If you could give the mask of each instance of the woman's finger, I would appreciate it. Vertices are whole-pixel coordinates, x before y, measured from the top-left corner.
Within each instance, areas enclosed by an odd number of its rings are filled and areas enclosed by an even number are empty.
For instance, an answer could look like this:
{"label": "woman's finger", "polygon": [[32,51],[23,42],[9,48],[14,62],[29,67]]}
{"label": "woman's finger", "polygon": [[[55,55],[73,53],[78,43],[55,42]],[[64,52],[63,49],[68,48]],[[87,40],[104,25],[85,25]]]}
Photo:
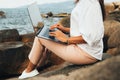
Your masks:
{"label": "woman's finger", "polygon": [[53,29],[58,27],[59,25],[60,24],[55,24],[51,26],[50,25],[50,29]]}
{"label": "woman's finger", "polygon": [[56,35],[55,32],[49,32],[50,37],[51,36],[55,36]]}

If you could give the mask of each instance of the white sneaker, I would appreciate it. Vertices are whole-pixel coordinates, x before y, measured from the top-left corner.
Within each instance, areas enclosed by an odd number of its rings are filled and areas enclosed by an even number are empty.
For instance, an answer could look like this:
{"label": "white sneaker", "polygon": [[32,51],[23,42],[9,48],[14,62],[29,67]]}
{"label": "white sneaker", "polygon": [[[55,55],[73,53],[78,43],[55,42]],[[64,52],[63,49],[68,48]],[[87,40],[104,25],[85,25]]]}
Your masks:
{"label": "white sneaker", "polygon": [[23,73],[19,76],[18,80],[19,79],[23,79],[32,77],[38,75],[40,73],[36,70],[38,69],[34,69],[34,70],[28,73],[27,74],[24,69]]}

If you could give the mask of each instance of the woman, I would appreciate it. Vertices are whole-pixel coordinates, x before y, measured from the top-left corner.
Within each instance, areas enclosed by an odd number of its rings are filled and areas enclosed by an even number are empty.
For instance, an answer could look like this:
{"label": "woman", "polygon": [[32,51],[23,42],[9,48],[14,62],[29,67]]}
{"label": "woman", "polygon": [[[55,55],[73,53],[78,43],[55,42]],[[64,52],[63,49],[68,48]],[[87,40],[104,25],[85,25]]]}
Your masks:
{"label": "woman", "polygon": [[[50,32],[49,36],[53,36],[60,41],[64,43],[66,43],[69,45],[66,45],[58,43],[48,40],[41,38],[35,37],[33,46],[30,53],[29,58],[30,61],[27,68],[25,69],[19,79],[22,79],[35,76],[35,75],[39,74],[39,73],[36,68],[36,65],[37,67],[39,61],[42,60],[43,53],[45,49],[46,48],[50,50],[58,56],[65,60],[74,64],[87,64],[94,63],[97,61],[102,59],[103,47],[103,43],[102,39],[104,34],[104,30],[103,21],[105,19],[104,0],[80,0],[76,0],[76,5],[71,14],[71,19],[70,28],[66,28],[63,26],[59,24],[52,25],[50,28],[51,30],[55,28],[58,28],[58,30],[53,32]],[[70,37],[68,37],[62,32],[70,32]]]}

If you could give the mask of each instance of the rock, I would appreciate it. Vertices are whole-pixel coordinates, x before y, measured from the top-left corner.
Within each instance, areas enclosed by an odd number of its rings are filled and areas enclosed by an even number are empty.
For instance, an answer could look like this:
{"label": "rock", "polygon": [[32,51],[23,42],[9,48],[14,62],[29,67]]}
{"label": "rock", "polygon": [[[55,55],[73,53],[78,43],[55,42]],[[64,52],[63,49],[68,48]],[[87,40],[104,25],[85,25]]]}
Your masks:
{"label": "rock", "polygon": [[112,20],[107,20],[105,21],[104,22],[105,32],[105,36],[110,37],[112,33],[113,33],[120,27],[120,23],[118,21]]}
{"label": "rock", "polygon": [[7,29],[5,30],[0,30],[0,42],[15,41],[19,41],[20,37],[19,36],[19,32],[15,29]]}
{"label": "rock", "polygon": [[70,27],[70,16],[63,18],[58,22],[61,24],[65,27]]}
{"label": "rock", "polygon": [[119,45],[120,41],[119,43],[120,39],[119,35],[120,37],[120,31],[119,33],[120,27],[120,23],[118,21],[112,20],[106,20],[105,22],[104,20],[105,29],[104,40],[103,38],[104,44],[104,52],[106,52],[113,55],[119,54],[120,50],[119,52],[119,47],[120,43]]}
{"label": "rock", "polygon": [[49,17],[52,17],[53,15],[53,13],[52,12],[48,12],[46,15]]}
{"label": "rock", "polygon": [[113,56],[107,53],[103,53],[102,60],[105,60],[112,57]]}
{"label": "rock", "polygon": [[117,11],[120,10],[120,1],[116,1],[118,2],[113,2],[113,3],[115,6],[115,8]]}
{"label": "rock", "polygon": [[20,41],[25,42],[23,43],[32,42],[34,41],[35,34],[33,33],[28,34],[20,35]]}
{"label": "rock", "polygon": [[107,15],[112,12],[117,11],[119,11],[120,9],[120,2],[119,1],[117,2],[105,3],[105,7],[106,13]]}
{"label": "rock", "polygon": [[7,75],[20,74],[26,67],[28,63],[28,55],[31,48],[28,46],[23,44],[25,43],[17,41],[15,42],[8,42],[0,43],[0,77]]}
{"label": "rock", "polygon": [[120,54],[120,25],[117,30],[112,34],[111,35],[109,39],[108,40],[108,48],[109,48],[107,52],[108,53],[112,55],[116,55]]}
{"label": "rock", "polygon": [[120,66],[120,59],[119,61],[120,57],[120,56],[115,56],[117,57],[113,57],[111,58],[106,60],[92,66],[87,69],[79,70],[81,69],[74,71],[76,72],[71,73],[69,78],[72,78],[72,80],[120,80],[120,76],[119,78],[120,72],[119,68]]}
{"label": "rock", "polygon": [[70,14],[68,13],[62,13],[54,14],[51,12],[47,12],[49,13],[43,14],[40,15],[44,18],[52,17],[56,17],[60,18],[63,17],[61,18],[66,17],[70,16]]}
{"label": "rock", "polygon": [[[106,52],[107,51],[109,47],[108,46],[108,40],[113,33],[120,27],[120,23],[118,21],[112,20],[108,20],[104,21],[104,23],[105,31],[103,40],[104,42],[104,52]],[[119,37],[114,37],[117,38]]]}
{"label": "rock", "polygon": [[[17,75],[21,74],[23,70],[27,67],[29,61],[28,56],[29,53],[31,49],[32,45],[32,43],[28,42],[25,43],[17,41],[15,42],[8,42],[0,43],[0,79],[3,78],[8,77],[6,76],[11,77],[13,75]],[[45,68],[51,67],[55,65],[56,65],[60,64],[64,62],[65,61],[60,58],[56,56],[56,55],[49,51],[47,54],[47,57],[45,63],[38,67],[38,69],[45,71],[47,69]],[[47,70],[51,70],[50,68]]]}
{"label": "rock", "polygon": [[108,41],[108,46],[109,48],[113,48],[117,46],[120,46],[120,25],[116,30],[116,31],[112,33]]}
{"label": "rock", "polygon": [[58,65],[64,63],[65,61],[53,53],[51,52],[49,52],[49,58],[50,62],[54,65]]}
{"label": "rock", "polygon": [[1,11],[0,12],[0,17],[2,18],[6,18],[5,12]]}
{"label": "rock", "polygon": [[6,13],[2,11],[1,12],[0,10],[0,15],[2,15]]}
{"label": "rock", "polygon": [[53,17],[67,17],[71,15],[67,13],[60,13],[58,14],[54,14]]}
{"label": "rock", "polygon": [[[78,65],[70,64],[66,66],[65,66],[61,69],[55,70],[51,72],[50,72],[47,74],[44,73],[44,74],[45,75],[41,74],[35,77],[26,79],[27,80],[120,80],[119,74],[120,76],[120,62],[119,58],[120,60],[120,55],[116,56],[115,56],[100,62],[96,63],[97,64],[85,65]],[[7,79],[10,80],[17,80],[17,78],[10,78],[12,79]]]}
{"label": "rock", "polygon": [[114,48],[109,48],[106,53],[110,54],[114,56],[120,54],[120,46],[118,46]]}
{"label": "rock", "polygon": [[112,3],[105,3],[105,8],[107,16],[110,12],[111,12],[115,10],[114,4]]}
{"label": "rock", "polygon": [[110,13],[107,17],[108,21],[109,20],[112,19],[110,20],[115,20],[120,22],[120,10],[118,11],[114,11]]}
{"label": "rock", "polygon": [[37,26],[39,29],[43,27],[44,25],[44,23],[42,22],[38,22]]}

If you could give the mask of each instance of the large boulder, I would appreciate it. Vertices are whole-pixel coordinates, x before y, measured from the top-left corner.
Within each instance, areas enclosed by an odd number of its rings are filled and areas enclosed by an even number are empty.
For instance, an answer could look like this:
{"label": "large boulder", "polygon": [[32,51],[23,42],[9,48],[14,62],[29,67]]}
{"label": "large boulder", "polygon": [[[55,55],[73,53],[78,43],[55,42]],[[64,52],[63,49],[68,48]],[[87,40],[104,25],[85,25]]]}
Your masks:
{"label": "large boulder", "polygon": [[[63,68],[52,71],[38,75],[38,76],[26,79],[27,80],[120,80],[120,76],[119,78],[120,72],[120,68],[119,70],[120,64],[120,54],[119,56],[115,56],[111,58],[105,60],[95,64],[87,65],[79,65],[69,64],[65,66],[64,64]],[[10,80],[17,80],[17,78],[10,78],[12,79],[7,79]]]}
{"label": "large boulder", "polygon": [[76,72],[71,73],[69,78],[73,78],[70,80],[120,80],[120,76],[119,78],[120,72],[120,68],[119,70],[120,64],[120,59],[119,61],[120,57],[120,56],[116,56],[116,57],[111,58],[101,62],[97,64],[92,66],[87,69],[79,70],[81,69],[74,71]]}
{"label": "large boulder", "polygon": [[[18,29],[8,29],[4,30],[0,30],[0,77],[3,76],[16,74],[20,74],[25,68],[27,66],[28,60],[28,55],[31,48],[27,42],[25,38],[25,36],[20,36],[18,31],[16,30]],[[21,41],[24,40],[23,42]],[[25,42],[27,43],[24,43]]]}
{"label": "large boulder", "polygon": [[108,46],[109,50],[108,48],[107,53],[111,54],[112,55],[116,55],[120,54],[120,25],[117,30],[112,34],[111,35],[109,39],[108,40]]}
{"label": "large boulder", "polygon": [[8,29],[4,30],[0,30],[0,42],[4,42],[15,41],[19,41],[20,40],[19,31],[18,33],[17,29]]}
{"label": "large boulder", "polygon": [[[120,23],[118,21],[112,20],[106,20],[105,22],[104,20],[104,24],[105,30],[104,37],[103,42],[104,40],[104,52],[106,52],[110,47],[109,43],[108,42],[109,39],[112,34],[115,34],[113,33],[117,31],[115,30],[118,30],[120,27]],[[117,40],[119,40],[119,37],[115,36],[111,37],[113,38],[111,43],[114,42],[115,38]],[[114,44],[115,43],[111,44],[114,45]],[[116,34],[118,33],[114,33]],[[117,47],[117,46],[116,45],[116,47]]]}
{"label": "large boulder", "polygon": [[3,76],[8,75],[19,74],[26,68],[28,61],[28,55],[31,48],[23,43],[24,42],[15,41],[17,42],[6,42],[0,43],[0,77]]}
{"label": "large boulder", "polygon": [[105,36],[110,37],[112,33],[113,33],[120,27],[120,23],[118,21],[112,20],[107,20],[105,21],[104,22],[105,34]]}

